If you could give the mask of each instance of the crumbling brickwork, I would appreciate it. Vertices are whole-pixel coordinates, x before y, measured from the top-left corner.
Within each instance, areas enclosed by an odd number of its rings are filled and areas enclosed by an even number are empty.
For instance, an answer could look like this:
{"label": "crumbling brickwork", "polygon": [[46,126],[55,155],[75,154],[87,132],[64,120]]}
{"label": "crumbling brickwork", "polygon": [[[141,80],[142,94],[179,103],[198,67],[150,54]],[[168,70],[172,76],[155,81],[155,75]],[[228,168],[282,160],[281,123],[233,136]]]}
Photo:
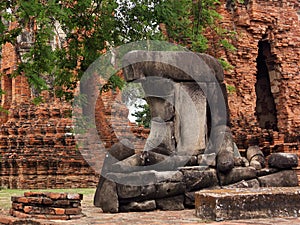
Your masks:
{"label": "crumbling brickwork", "polygon": [[[228,87],[232,87],[228,97],[231,118],[232,132],[239,149],[245,149],[250,145],[257,144],[268,154],[273,151],[280,151],[291,152],[299,154],[300,144],[300,82],[299,77],[300,59],[300,29],[299,14],[300,8],[298,0],[253,0],[242,3],[232,0],[222,0],[218,10],[223,17],[221,21],[222,26],[237,32],[232,41],[237,50],[233,52],[225,51],[215,53],[215,49],[211,47],[211,52],[214,56],[226,59],[235,68],[225,73],[225,81]],[[15,46],[6,43],[2,48],[1,72],[5,74],[1,80],[1,88],[7,93],[1,97],[1,106],[10,113],[0,112],[0,123],[1,181],[0,185],[12,188],[79,187],[96,186],[98,171],[93,171],[76,149],[76,144],[73,137],[66,135],[70,130],[72,125],[70,117],[66,115],[71,106],[67,103],[58,102],[54,99],[37,107],[31,103],[31,92],[25,76],[19,76],[14,78],[10,76],[16,67],[17,59]],[[129,130],[139,138],[135,143],[137,149],[142,149],[145,138],[149,131],[130,125],[127,120],[125,122],[120,119],[128,116],[125,108],[111,107],[111,102],[115,103],[117,94],[108,93],[97,99],[96,110],[97,129],[106,147],[110,147],[118,140],[117,136],[121,134],[130,138],[130,134],[124,135]],[[111,116],[117,114],[121,117],[111,125]],[[213,42],[217,40],[215,36],[208,34],[209,38]]]}
{"label": "crumbling brickwork", "polygon": [[[218,11],[223,17],[221,24],[223,27],[236,32],[232,42],[237,50],[233,52],[225,51],[217,53],[217,56],[225,59],[235,68],[226,72],[225,81],[231,89],[229,96],[229,105],[231,113],[232,130],[239,148],[243,149],[252,144],[258,144],[267,151],[297,151],[300,147],[299,141],[300,119],[300,85],[299,74],[300,63],[299,59],[300,53],[300,24],[297,12],[299,12],[299,2],[296,0],[284,0],[276,1],[256,0],[241,2],[228,0],[227,2],[221,1]],[[216,37],[210,36],[211,41]]]}
{"label": "crumbling brickwork", "polygon": [[[18,49],[10,43],[6,43],[2,48],[1,73],[5,74],[1,80],[1,89],[5,91],[5,95],[1,96],[1,105],[5,111],[0,111],[0,152],[1,156],[0,169],[0,186],[11,188],[21,188],[25,189],[38,188],[63,188],[86,187],[95,187],[97,183],[100,170],[107,149],[115,143],[124,138],[130,139],[134,145],[136,150],[141,150],[148,134],[150,130],[140,128],[130,122],[127,118],[128,114],[128,110],[125,105],[121,103],[120,95],[120,91],[110,91],[101,95],[94,93],[98,97],[96,102],[95,113],[95,117],[98,136],[92,137],[86,137],[88,139],[88,145],[83,150],[78,148],[74,135],[72,133],[73,125],[71,116],[72,114],[72,104],[50,96],[47,92],[43,93],[45,103],[37,105],[32,104],[33,94],[27,79],[24,75],[12,76],[16,68],[18,60],[17,53]],[[100,140],[104,145],[103,149],[95,149],[101,155],[97,157],[90,150],[94,149],[94,144]]]}
{"label": "crumbling brickwork", "polygon": [[6,75],[1,78],[1,89],[6,93],[1,96],[1,106],[4,110],[0,111],[0,187],[29,189],[36,188],[55,188],[94,187],[98,179],[97,171],[94,171],[85,160],[77,149],[75,140],[72,134],[72,124],[71,113],[72,109],[70,103],[64,102],[54,98],[48,98],[45,92],[45,97],[46,103],[38,105],[34,105],[32,101],[32,92],[25,76],[20,74],[19,76],[12,76],[17,66],[18,60],[17,53],[18,49],[10,43],[6,43],[2,48],[2,57],[0,72]]}

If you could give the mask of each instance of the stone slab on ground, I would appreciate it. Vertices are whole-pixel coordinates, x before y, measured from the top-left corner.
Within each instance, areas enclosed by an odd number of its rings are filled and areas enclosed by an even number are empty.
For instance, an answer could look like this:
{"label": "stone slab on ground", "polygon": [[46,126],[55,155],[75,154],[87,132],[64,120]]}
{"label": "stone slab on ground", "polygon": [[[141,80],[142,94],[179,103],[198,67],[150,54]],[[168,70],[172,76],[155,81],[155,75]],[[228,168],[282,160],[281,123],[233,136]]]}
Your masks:
{"label": "stone slab on ground", "polygon": [[262,218],[285,217],[300,217],[300,187],[280,187],[274,188],[240,189],[223,190],[225,189],[199,191],[195,193],[195,204],[196,216],[204,220],[213,220],[217,221],[226,220],[243,219]]}

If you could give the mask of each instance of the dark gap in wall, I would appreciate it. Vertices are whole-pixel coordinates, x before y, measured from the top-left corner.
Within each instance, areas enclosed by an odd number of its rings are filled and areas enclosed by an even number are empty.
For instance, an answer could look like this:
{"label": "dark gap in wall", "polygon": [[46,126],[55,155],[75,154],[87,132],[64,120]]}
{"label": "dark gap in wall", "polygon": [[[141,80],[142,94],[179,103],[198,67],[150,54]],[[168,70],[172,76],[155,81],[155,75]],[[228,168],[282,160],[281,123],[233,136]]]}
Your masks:
{"label": "dark gap in wall", "polygon": [[271,91],[271,87],[269,75],[269,69],[274,67],[274,61],[272,60],[272,56],[270,48],[270,45],[267,40],[259,41],[258,46],[258,56],[256,61],[257,63],[257,69],[255,89],[256,93],[256,114],[259,125],[260,128],[265,129],[271,129],[278,132],[277,121],[277,114],[276,107],[273,95]]}

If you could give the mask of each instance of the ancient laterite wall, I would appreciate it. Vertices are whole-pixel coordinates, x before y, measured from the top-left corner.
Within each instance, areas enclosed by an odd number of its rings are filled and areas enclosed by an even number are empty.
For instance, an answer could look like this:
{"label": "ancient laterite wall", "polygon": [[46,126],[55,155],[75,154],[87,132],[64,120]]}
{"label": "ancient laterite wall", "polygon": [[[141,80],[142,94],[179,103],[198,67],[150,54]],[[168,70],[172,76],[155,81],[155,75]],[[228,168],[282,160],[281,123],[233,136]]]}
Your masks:
{"label": "ancient laterite wall", "polygon": [[[215,53],[214,48],[210,48],[212,55],[226,59],[235,68],[225,73],[225,81],[230,90],[228,97],[231,117],[232,131],[239,149],[246,149],[249,145],[258,144],[267,154],[273,151],[299,152],[300,146],[300,81],[299,77],[300,59],[300,29],[299,14],[300,8],[298,0],[249,0],[242,4],[232,0],[226,2],[222,0],[218,11],[224,18],[220,21],[223,27],[236,32],[232,41],[238,51],[233,52],[225,51]],[[53,99],[37,107],[31,103],[32,98],[30,89],[25,76],[10,77],[16,67],[18,59],[15,53],[18,49],[9,44],[2,46],[1,72],[7,75],[1,78],[1,88],[7,93],[1,97],[1,106],[10,113],[0,112],[0,151],[1,155],[0,186],[6,186],[12,188],[79,187],[90,187],[96,185],[99,171],[94,171],[83,158],[80,152],[76,150],[76,144],[73,136],[69,136],[72,124],[69,114],[71,108],[69,104]],[[134,145],[138,150],[143,148],[143,142],[149,131],[129,125],[128,121],[114,120],[112,125],[111,116],[117,114],[125,118],[127,113],[125,108],[111,107],[111,103],[115,103],[116,94],[108,93],[97,100],[96,109],[96,118],[98,131],[106,147],[112,146],[121,134],[131,139],[133,133],[140,139],[135,139]],[[208,38],[216,42],[213,34]]]}
{"label": "ancient laterite wall", "polygon": [[[2,56],[0,72],[6,75],[1,78],[1,89],[5,91],[5,95],[1,95],[0,104],[6,111],[0,111],[0,187],[29,189],[36,188],[55,188],[96,187],[100,171],[106,150],[119,141],[119,137],[131,139],[137,150],[141,150],[148,134],[149,130],[142,129],[131,123],[127,120],[128,112],[127,108],[121,104],[120,97],[120,91],[115,93],[111,91],[103,94],[97,98],[95,110],[95,117],[98,134],[95,141],[92,137],[87,137],[89,146],[85,146],[84,151],[79,151],[77,143],[72,133],[73,125],[71,116],[72,114],[72,108],[71,104],[52,97],[46,92],[41,94],[45,97],[45,102],[37,106],[33,104],[33,94],[25,76],[21,75],[15,77],[11,76],[15,71],[18,60],[17,51],[23,51],[8,43],[2,46]],[[93,144],[100,140],[106,148],[100,149],[100,157],[95,157],[89,149],[93,149]]]}
{"label": "ancient laterite wall", "polygon": [[98,180],[98,171],[94,171],[84,159],[77,149],[75,140],[72,131],[71,107],[70,103],[62,102],[58,99],[47,97],[47,92],[45,96],[46,103],[37,106],[32,103],[33,98],[30,87],[25,76],[21,75],[15,77],[11,76],[15,71],[18,59],[16,52],[23,49],[18,49],[10,43],[6,43],[2,48],[1,73],[5,74],[1,80],[1,88],[6,94],[1,96],[1,105],[6,111],[0,111],[0,187],[29,189],[36,188],[62,188],[85,187],[94,187]]}
{"label": "ancient laterite wall", "polygon": [[[300,30],[299,13],[300,9],[298,0],[283,0],[275,1],[257,0],[245,1],[244,4],[229,0],[226,2],[222,0],[218,10],[223,17],[220,25],[236,33],[231,41],[238,50],[233,52],[228,51],[218,52],[217,56],[225,59],[235,68],[226,72],[225,81],[231,90],[229,94],[229,105],[231,113],[232,130],[239,148],[243,149],[252,144],[258,144],[267,151],[288,151],[297,152],[300,147],[300,81],[299,77],[300,71]],[[216,40],[212,34],[210,40]]]}

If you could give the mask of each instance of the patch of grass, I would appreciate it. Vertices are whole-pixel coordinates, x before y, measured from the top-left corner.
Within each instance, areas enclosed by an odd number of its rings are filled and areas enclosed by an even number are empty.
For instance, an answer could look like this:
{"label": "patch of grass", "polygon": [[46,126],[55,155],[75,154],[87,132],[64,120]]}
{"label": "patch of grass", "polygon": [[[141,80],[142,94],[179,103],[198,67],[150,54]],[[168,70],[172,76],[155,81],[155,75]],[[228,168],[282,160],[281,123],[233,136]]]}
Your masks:
{"label": "patch of grass", "polygon": [[[95,188],[80,188],[76,189],[0,189],[0,211],[3,210],[9,210],[11,207],[11,196],[23,196],[24,192],[35,192],[33,191],[42,192],[50,192],[75,193],[79,193],[84,195],[82,196],[91,195],[89,196],[94,195],[95,191]],[[90,199],[89,202],[91,201]]]}

